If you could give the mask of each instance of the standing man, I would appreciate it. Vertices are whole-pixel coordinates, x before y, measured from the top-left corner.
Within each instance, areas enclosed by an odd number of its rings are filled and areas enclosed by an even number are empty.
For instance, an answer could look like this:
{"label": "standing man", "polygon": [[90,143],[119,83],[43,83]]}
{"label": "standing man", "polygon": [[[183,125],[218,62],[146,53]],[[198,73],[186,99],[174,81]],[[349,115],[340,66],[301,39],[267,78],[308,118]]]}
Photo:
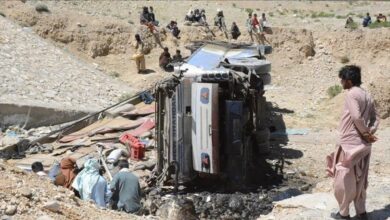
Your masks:
{"label": "standing man", "polygon": [[339,205],[339,212],[330,214],[333,219],[349,219],[349,206],[353,201],[358,219],[367,219],[367,215],[365,205],[368,173],[371,150],[371,144],[377,140],[374,134],[378,127],[379,119],[374,106],[374,102],[370,95],[365,90],[360,87],[361,83],[361,71],[360,67],[353,65],[346,65],[339,71],[339,75],[343,89],[347,90],[342,117],[339,128],[340,135],[340,139],[335,152],[327,157],[328,163],[328,171],[330,176],[334,177],[334,194]]}
{"label": "standing man", "polygon": [[247,30],[251,39],[252,43],[253,41],[253,29],[252,18],[252,14],[250,13],[249,12],[248,17],[246,21],[246,24]]}
{"label": "standing man", "polygon": [[260,33],[260,23],[257,17],[257,14],[256,13],[254,14],[253,15],[251,23],[252,21],[252,29],[253,33],[255,36],[258,44],[262,43],[261,42]]}
{"label": "standing man", "polygon": [[132,213],[136,212],[140,209],[141,191],[138,179],[135,175],[130,172],[129,168],[129,164],[127,160],[122,160],[117,164],[120,170],[114,177],[110,185],[110,188],[113,193],[112,199],[115,204],[117,209],[121,211],[124,211],[128,213]]}
{"label": "standing man", "polygon": [[134,47],[136,51],[132,58],[133,58],[136,64],[138,74],[144,71],[145,71],[145,65],[144,48],[144,44],[142,40],[141,39],[139,34],[136,34],[135,37],[136,43],[135,41]]}

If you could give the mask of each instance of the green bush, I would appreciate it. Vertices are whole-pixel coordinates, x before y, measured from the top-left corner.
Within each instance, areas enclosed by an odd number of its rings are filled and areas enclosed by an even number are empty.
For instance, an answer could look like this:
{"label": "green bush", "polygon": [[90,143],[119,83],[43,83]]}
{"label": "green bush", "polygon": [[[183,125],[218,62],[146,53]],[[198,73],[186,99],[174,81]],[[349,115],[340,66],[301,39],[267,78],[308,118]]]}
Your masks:
{"label": "green bush", "polygon": [[327,89],[327,93],[330,98],[332,98],[336,96],[341,93],[342,89],[343,88],[339,85],[335,85],[333,86],[332,86]]}
{"label": "green bush", "polygon": [[43,12],[50,12],[47,6],[43,4],[39,3],[41,4],[37,4],[35,7],[35,10],[40,13]]}
{"label": "green bush", "polygon": [[271,17],[273,17],[274,16],[273,12],[270,12],[267,14]]}
{"label": "green bush", "polygon": [[0,16],[5,17],[7,16],[2,12],[0,10]]}
{"label": "green bush", "polygon": [[345,15],[337,15],[336,18],[339,19],[345,19],[349,16]]}
{"label": "green bush", "polygon": [[389,28],[390,26],[390,22],[379,22],[381,23],[377,22],[373,22],[375,23],[372,23],[367,27],[372,28],[379,28],[384,27]]}
{"label": "green bush", "polygon": [[237,7],[236,3],[232,3],[232,7],[235,7],[233,8]]}
{"label": "green bush", "polygon": [[358,23],[354,22],[353,22],[346,27],[352,30],[358,29],[358,25],[359,27]]}
{"label": "green bush", "polygon": [[333,13],[319,12],[320,13],[313,12],[315,13],[312,13],[311,17],[313,18],[324,17],[333,17],[336,15]]}

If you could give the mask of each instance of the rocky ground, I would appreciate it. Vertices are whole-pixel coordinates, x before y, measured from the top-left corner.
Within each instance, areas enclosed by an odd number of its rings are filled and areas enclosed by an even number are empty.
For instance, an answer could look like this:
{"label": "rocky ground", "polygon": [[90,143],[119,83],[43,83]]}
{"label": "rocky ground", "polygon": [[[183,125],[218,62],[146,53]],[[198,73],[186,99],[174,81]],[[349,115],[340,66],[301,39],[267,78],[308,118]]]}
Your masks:
{"label": "rocky ground", "polygon": [[42,220],[59,219],[106,219],[110,218],[117,219],[139,219],[139,217],[133,215],[107,210],[97,209],[94,204],[80,200],[70,191],[61,187],[56,187],[46,179],[42,179],[36,175],[32,174],[6,164],[0,161],[0,173],[2,177],[0,184],[1,189],[0,196],[0,214],[2,219],[38,219]]}
{"label": "rocky ground", "polygon": [[[173,51],[177,48],[181,49],[184,55],[190,55],[183,47],[192,40],[224,40],[223,34],[212,27],[217,36],[213,38],[203,27],[183,26],[182,21],[189,8],[205,8],[210,22],[217,8],[223,8],[228,26],[233,20],[237,22],[243,34],[238,41],[249,41],[244,24],[249,9],[259,13],[265,12],[275,33],[267,36],[275,51],[266,58],[272,61],[272,83],[267,88],[266,98],[271,102],[277,116],[276,126],[284,126],[289,129],[304,130],[305,135],[291,135],[281,144],[275,138],[272,151],[284,156],[284,174],[293,176],[292,180],[302,178],[301,189],[291,181],[291,187],[303,192],[314,192],[314,194],[305,194],[290,200],[275,202],[275,207],[269,215],[260,217],[266,219],[312,219],[325,219],[332,210],[337,208],[330,193],[331,189],[324,173],[324,157],[333,150],[337,135],[336,130],[343,100],[343,92],[332,98],[328,93],[329,88],[339,83],[337,70],[345,64],[359,64],[363,71],[363,87],[369,90],[375,98],[382,121],[378,135],[380,139],[373,148],[368,207],[371,219],[386,219],[388,215],[388,199],[386,191],[390,175],[388,169],[390,122],[388,118],[390,113],[390,65],[388,61],[390,52],[390,29],[383,28],[373,29],[359,27],[355,30],[344,29],[345,20],[348,14],[359,24],[367,11],[372,15],[390,12],[389,2],[380,2],[290,1],[233,1],[189,1],[169,3],[157,1],[40,1],[28,0],[24,3],[16,0],[0,2],[0,10],[7,18],[0,17],[0,49],[2,74],[1,99],[69,106],[105,106],[119,98],[124,88],[142,89],[150,86],[167,75],[158,68],[158,59],[161,49],[138,25],[139,12],[143,6],[153,6],[157,17],[164,26],[171,20],[177,20],[182,31],[182,38],[178,41],[160,29],[162,44]],[[135,74],[135,64],[130,58],[134,51],[131,46],[134,33],[142,33],[152,51],[146,56],[148,74]],[[206,209],[213,218],[217,216],[207,204],[217,204],[218,196],[208,198],[209,194],[200,194],[202,199],[195,208],[199,217]],[[47,5],[51,13],[37,13],[34,8],[39,2]],[[264,213],[270,212],[270,207],[259,204]],[[49,76],[48,81],[41,81],[41,72]],[[35,64],[50,61],[43,69]],[[275,187],[275,191],[285,191],[287,186]],[[254,196],[265,196],[256,192]],[[266,199],[269,205],[273,199]],[[16,77],[8,72],[21,75]],[[269,164],[276,163],[271,158]],[[306,184],[311,185],[305,191]],[[59,78],[57,72],[62,72]]]}
{"label": "rocky ground", "polygon": [[70,110],[89,111],[94,111],[115,103],[123,96],[135,92],[130,86],[101,72],[93,64],[89,64],[79,60],[72,55],[54,46],[32,33],[31,29],[18,26],[3,18],[0,18],[1,27],[0,32],[0,65],[1,71],[0,102],[7,103],[39,106]]}

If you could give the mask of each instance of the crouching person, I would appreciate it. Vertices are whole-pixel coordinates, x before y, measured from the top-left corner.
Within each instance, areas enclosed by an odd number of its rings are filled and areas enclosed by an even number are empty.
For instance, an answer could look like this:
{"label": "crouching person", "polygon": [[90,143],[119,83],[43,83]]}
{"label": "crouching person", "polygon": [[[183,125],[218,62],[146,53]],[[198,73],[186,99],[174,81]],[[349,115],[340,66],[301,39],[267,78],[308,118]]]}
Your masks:
{"label": "crouching person", "polygon": [[47,177],[47,175],[44,171],[43,164],[41,162],[37,161],[38,162],[34,162],[31,166],[32,171],[38,175],[38,176],[43,177]]}
{"label": "crouching person", "polygon": [[83,170],[78,174],[73,182],[72,187],[79,192],[81,200],[91,200],[95,202],[99,207],[105,208],[109,201],[111,193],[108,189],[107,181],[101,176],[99,172],[100,166],[96,159],[90,159],[85,162]]}
{"label": "crouching person", "polygon": [[170,63],[172,60],[171,56],[167,47],[165,47],[163,52],[161,54],[159,58],[159,66],[164,70],[168,72],[169,72],[173,71],[173,67]]}
{"label": "crouching person", "polygon": [[120,211],[124,211],[128,213],[135,213],[140,209],[141,191],[138,178],[130,172],[129,167],[129,163],[125,160],[121,160],[118,164],[120,170],[114,177],[110,185],[111,191],[113,192],[112,201],[114,204],[113,208]]}

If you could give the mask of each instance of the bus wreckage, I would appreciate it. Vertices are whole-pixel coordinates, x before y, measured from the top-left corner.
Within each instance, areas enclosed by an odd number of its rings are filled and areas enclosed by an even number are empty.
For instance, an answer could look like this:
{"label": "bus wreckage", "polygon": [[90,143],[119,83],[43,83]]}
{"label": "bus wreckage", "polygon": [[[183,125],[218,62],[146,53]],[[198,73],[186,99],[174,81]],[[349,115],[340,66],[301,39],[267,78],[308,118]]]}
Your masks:
{"label": "bus wreckage", "polygon": [[174,78],[158,83],[155,88],[156,110],[157,165],[155,170],[161,179],[156,182],[175,181],[177,185],[189,183],[196,179],[201,181],[217,177],[231,184],[237,186],[251,182],[253,174],[256,172],[254,164],[256,157],[269,148],[269,129],[264,86],[270,82],[271,63],[265,59],[265,55],[272,52],[272,48],[268,46],[262,46],[224,43],[220,42],[198,42],[186,48],[191,50],[192,54],[187,60],[174,68]]}

